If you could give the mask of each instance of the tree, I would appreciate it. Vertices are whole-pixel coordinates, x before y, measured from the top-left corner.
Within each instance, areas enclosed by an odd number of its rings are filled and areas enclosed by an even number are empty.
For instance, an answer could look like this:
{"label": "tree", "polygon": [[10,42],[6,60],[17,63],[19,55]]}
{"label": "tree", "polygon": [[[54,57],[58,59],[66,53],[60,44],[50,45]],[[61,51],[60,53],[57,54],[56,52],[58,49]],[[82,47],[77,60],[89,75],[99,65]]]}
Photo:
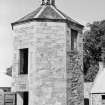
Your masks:
{"label": "tree", "polygon": [[89,26],[90,30],[84,32],[84,59],[83,57],[84,63],[84,73],[85,81],[93,81],[98,71],[98,62],[101,61],[105,62],[105,20],[101,21],[93,22],[92,24],[88,24],[88,28]]}

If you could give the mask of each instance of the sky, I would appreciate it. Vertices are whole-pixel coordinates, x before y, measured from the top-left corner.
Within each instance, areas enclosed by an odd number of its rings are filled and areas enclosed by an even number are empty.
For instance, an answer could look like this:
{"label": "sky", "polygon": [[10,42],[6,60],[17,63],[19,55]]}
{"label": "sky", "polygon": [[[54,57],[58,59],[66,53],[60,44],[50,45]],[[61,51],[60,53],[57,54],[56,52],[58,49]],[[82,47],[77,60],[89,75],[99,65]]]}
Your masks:
{"label": "sky", "polygon": [[[12,23],[24,16],[36,9],[36,8],[40,6],[41,2],[41,0],[0,0],[0,72],[5,72],[6,68],[10,67],[12,65],[13,61],[13,36],[12,32],[11,23]],[[105,0],[55,0],[56,2],[56,6],[62,11],[70,17],[84,25],[86,25],[88,23],[92,23],[93,21],[104,20],[105,18]]]}

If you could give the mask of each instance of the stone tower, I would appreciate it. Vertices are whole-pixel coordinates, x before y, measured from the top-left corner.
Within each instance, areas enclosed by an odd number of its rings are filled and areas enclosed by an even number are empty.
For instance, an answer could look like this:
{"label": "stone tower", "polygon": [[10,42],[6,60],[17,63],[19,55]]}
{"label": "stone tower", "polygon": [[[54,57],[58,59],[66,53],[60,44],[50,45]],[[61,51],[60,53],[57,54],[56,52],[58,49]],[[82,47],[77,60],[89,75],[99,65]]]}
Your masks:
{"label": "stone tower", "polygon": [[13,72],[12,74],[13,78],[12,91],[17,93],[17,105],[83,105],[83,72],[83,68],[82,64],[83,62],[82,58],[83,52],[82,37],[83,39],[82,32],[83,26],[66,15],[58,9],[56,8],[54,0],[42,0],[41,6],[31,13],[30,13],[19,20],[13,23],[12,24],[13,33],[14,37],[14,51]]}

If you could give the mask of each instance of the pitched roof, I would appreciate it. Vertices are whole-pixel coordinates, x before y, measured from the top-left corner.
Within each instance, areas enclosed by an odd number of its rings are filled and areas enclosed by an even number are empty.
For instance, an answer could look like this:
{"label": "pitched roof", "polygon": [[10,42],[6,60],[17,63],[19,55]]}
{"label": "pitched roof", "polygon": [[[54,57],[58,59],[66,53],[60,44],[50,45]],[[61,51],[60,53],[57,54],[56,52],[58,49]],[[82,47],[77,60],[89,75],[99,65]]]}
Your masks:
{"label": "pitched roof", "polygon": [[103,70],[99,71],[98,75],[97,75],[92,88],[91,93],[105,93],[105,82],[104,84],[105,78],[105,67]]}
{"label": "pitched roof", "polygon": [[27,20],[28,20],[35,17],[37,14],[38,12],[39,14],[39,11],[43,8],[41,6],[32,12],[23,17],[16,22],[21,22]]}
{"label": "pitched roof", "polygon": [[60,20],[64,19],[62,20],[67,20],[82,26],[82,25],[68,16],[66,15],[58,9],[57,10],[56,6],[50,5],[41,5],[41,6],[32,12],[22,18],[15,22],[15,23],[19,23],[34,19],[57,19],[55,20],[59,19],[57,20],[62,19]]}
{"label": "pitched roof", "polygon": [[12,83],[12,77],[9,76],[3,73],[0,73],[0,87],[11,87]]}

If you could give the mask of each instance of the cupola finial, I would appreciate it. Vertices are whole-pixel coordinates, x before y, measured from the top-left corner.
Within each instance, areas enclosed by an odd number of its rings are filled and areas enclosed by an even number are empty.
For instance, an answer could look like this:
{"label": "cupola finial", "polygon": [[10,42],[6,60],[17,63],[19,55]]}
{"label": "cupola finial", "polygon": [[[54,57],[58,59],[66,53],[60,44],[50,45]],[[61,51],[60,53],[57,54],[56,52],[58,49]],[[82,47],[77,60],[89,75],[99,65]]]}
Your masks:
{"label": "cupola finial", "polygon": [[47,3],[45,4],[50,5],[50,0],[47,0]]}
{"label": "cupola finial", "polygon": [[55,6],[55,0],[42,0],[42,4],[40,5],[51,5]]}

